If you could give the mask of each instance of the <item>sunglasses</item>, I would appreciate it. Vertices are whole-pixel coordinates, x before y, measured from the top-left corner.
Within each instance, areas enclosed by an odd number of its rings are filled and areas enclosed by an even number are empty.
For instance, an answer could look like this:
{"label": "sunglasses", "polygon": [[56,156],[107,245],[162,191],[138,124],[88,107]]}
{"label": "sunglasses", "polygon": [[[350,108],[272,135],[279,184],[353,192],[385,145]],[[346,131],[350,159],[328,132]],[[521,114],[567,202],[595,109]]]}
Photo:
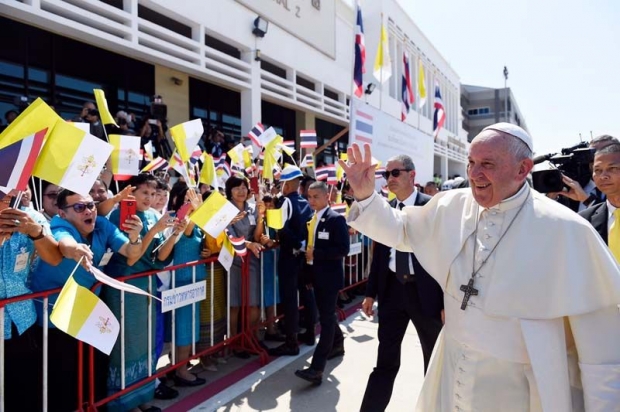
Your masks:
{"label": "sunglasses", "polygon": [[383,172],[383,177],[387,180],[389,179],[390,175],[393,177],[399,177],[402,171],[409,172],[407,171],[411,171],[411,169],[394,169],[389,171],[387,170]]}
{"label": "sunglasses", "polygon": [[95,209],[96,205],[93,201],[88,203],[76,203],[72,205],[68,205],[62,208],[62,209],[73,208],[73,210],[77,213],[82,213],[87,209],[91,211]]}

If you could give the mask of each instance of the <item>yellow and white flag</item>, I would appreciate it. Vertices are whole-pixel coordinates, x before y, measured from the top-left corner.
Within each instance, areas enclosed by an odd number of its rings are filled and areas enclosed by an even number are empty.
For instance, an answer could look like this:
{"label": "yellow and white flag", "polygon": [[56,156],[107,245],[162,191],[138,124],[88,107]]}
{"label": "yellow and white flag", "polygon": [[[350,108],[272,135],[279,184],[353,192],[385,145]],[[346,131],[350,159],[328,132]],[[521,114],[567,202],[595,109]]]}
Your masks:
{"label": "yellow and white flag", "polygon": [[231,166],[237,166],[243,169],[245,168],[244,153],[245,147],[241,142],[234,147],[230,150],[227,153],[231,160]]}
{"label": "yellow and white flag", "polygon": [[50,315],[50,319],[57,328],[79,340],[89,344],[106,354],[109,355],[116,341],[120,330],[120,324],[106,304],[88,289],[76,283],[71,274],[67,280],[58,298]]}
{"label": "yellow and white flag", "polygon": [[48,137],[34,168],[33,175],[62,187],[83,195],[88,194],[95,180],[99,175],[113,149],[112,145],[97,138],[63,121],[56,123],[52,133]]}
{"label": "yellow and white flag", "polygon": [[195,119],[190,121],[182,123],[171,128],[170,131],[172,138],[176,146],[176,148],[183,162],[188,162],[191,157],[192,151],[198,143],[204,132],[203,124],[201,119]]}
{"label": "yellow and white flag", "polygon": [[389,48],[388,35],[385,26],[382,21],[381,30],[381,34],[379,44],[376,55],[373,74],[376,79],[381,83],[383,83],[389,79],[392,74],[391,61],[389,53]]}
{"label": "yellow and white flag", "polygon": [[190,215],[190,220],[199,226],[203,230],[210,235],[215,238],[219,236],[239,212],[239,209],[218,192],[213,192],[201,206]]}
{"label": "yellow and white flag", "polygon": [[419,59],[418,78],[418,82],[419,108],[421,108],[425,105],[427,98],[426,88],[425,81],[424,67],[421,59]]}
{"label": "yellow and white flag", "polygon": [[233,262],[235,253],[234,252],[234,247],[229,238],[225,235],[222,246],[218,256],[218,261],[220,262],[227,272],[229,272]]}
{"label": "yellow and white flag", "polygon": [[140,137],[135,136],[117,135],[109,135],[110,142],[114,147],[111,158],[112,170],[113,174],[118,175],[137,176],[140,172],[140,164],[141,160],[140,155]]}
{"label": "yellow and white flag", "polygon": [[285,209],[281,208],[276,209],[270,209],[266,210],[266,216],[267,226],[274,229],[278,230],[283,228],[285,220],[284,214]]}
{"label": "yellow and white flag", "polygon": [[106,125],[108,124],[112,124],[118,127],[113,116],[111,114],[109,110],[107,102],[104,91],[100,89],[94,89],[93,91],[94,93],[100,118],[102,123]]}
{"label": "yellow and white flag", "polygon": [[214,163],[213,156],[209,154],[203,153],[203,165],[202,169],[200,173],[200,183],[204,183],[213,187],[215,191],[219,190],[218,178],[215,167]]}
{"label": "yellow and white flag", "polygon": [[278,135],[277,133],[273,127],[270,127],[262,133],[259,138],[263,146],[264,147],[271,143]]}
{"label": "yellow and white flag", "polygon": [[34,134],[47,128],[47,137],[49,137],[57,122],[66,123],[62,118],[55,113],[53,109],[46,104],[41,98],[38,98],[24,110],[0,135],[0,148],[3,148]]}

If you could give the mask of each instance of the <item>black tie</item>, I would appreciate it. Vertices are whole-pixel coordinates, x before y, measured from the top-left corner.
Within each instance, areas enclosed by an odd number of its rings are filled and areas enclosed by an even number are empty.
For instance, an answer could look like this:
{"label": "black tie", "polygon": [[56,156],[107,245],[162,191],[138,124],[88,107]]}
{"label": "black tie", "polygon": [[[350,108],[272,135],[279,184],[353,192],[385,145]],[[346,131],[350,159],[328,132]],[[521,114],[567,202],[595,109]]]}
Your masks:
{"label": "black tie", "polygon": [[[412,275],[410,268],[410,253],[402,252],[396,250],[396,276],[399,281],[404,284],[410,279]],[[398,204],[399,209],[402,210],[406,206],[402,202]]]}

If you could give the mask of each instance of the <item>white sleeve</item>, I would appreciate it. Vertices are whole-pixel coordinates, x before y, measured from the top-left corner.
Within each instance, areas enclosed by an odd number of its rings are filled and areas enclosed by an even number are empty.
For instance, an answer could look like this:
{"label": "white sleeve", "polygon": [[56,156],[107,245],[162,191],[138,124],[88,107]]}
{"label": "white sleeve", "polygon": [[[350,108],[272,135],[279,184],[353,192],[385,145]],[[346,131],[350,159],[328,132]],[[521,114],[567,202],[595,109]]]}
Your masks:
{"label": "white sleeve", "polygon": [[620,399],[620,317],[619,308],[615,306],[594,312],[569,318],[572,332],[578,352],[584,396],[585,407],[588,412],[619,411]]}

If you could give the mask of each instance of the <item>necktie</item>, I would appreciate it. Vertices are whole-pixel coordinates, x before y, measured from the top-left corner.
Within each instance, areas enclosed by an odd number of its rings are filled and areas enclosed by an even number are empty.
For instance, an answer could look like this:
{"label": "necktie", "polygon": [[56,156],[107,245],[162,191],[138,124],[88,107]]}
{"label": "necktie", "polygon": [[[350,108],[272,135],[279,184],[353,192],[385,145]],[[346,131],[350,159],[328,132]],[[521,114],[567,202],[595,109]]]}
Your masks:
{"label": "necktie", "polygon": [[[396,261],[395,259],[396,267],[396,276],[399,281],[404,284],[407,280],[411,274],[410,265],[410,254],[405,252],[401,252],[396,250]],[[401,202],[398,206],[401,211],[405,205]]]}
{"label": "necktie", "polygon": [[616,209],[614,212],[614,221],[609,231],[608,238],[608,244],[611,251],[614,256],[619,263],[620,261],[620,209]]}
{"label": "necktie", "polygon": [[[313,248],[314,247],[315,239],[314,233],[317,222],[317,216],[316,211],[313,215],[313,216],[309,222],[307,222],[308,235],[307,242],[307,247]],[[307,261],[308,264],[312,264],[312,261]]]}

